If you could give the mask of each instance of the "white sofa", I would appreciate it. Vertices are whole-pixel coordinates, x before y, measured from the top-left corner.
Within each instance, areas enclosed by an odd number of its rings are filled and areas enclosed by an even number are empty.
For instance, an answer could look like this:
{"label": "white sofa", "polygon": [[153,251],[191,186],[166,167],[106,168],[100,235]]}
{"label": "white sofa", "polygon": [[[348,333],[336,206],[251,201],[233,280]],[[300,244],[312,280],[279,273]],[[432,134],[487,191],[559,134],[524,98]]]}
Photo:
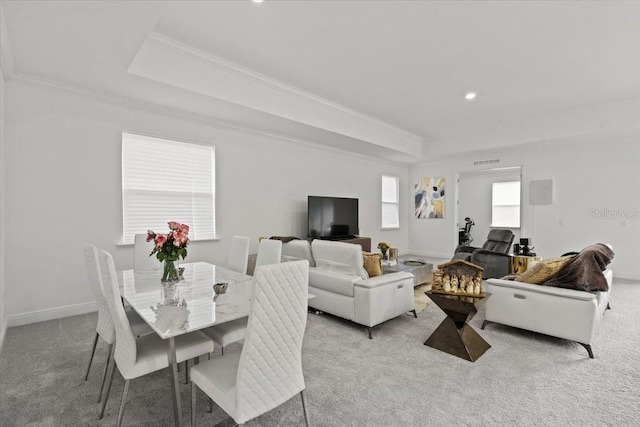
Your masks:
{"label": "white sofa", "polygon": [[482,330],[490,322],[503,324],[577,342],[586,348],[590,358],[594,358],[591,344],[598,329],[605,310],[609,308],[609,300],[612,284],[612,271],[608,269],[603,272],[610,291],[600,292],[590,292],[498,279],[490,279],[486,281],[485,291],[491,294],[485,305],[485,320],[482,326]]}
{"label": "white sofa", "polygon": [[369,338],[372,338],[372,328],[377,325],[407,312],[413,312],[415,318],[414,276],[407,272],[400,272],[369,278],[363,266],[362,246],[355,244],[324,240],[313,240],[311,244],[303,240],[295,240],[283,245],[282,261],[305,258],[310,261],[309,282],[309,293],[316,296],[309,300],[309,306],[318,310],[338,316],[368,327]]}

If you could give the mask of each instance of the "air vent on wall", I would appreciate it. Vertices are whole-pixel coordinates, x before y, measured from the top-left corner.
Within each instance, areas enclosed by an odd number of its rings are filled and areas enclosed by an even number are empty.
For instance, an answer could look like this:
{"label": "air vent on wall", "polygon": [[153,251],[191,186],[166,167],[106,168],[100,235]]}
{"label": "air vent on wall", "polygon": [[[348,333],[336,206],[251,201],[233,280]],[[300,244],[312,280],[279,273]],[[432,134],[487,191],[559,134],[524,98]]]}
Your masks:
{"label": "air vent on wall", "polygon": [[489,160],[484,160],[476,161],[472,164],[475,166],[481,166],[486,165],[497,164],[501,161],[498,159],[493,159]]}

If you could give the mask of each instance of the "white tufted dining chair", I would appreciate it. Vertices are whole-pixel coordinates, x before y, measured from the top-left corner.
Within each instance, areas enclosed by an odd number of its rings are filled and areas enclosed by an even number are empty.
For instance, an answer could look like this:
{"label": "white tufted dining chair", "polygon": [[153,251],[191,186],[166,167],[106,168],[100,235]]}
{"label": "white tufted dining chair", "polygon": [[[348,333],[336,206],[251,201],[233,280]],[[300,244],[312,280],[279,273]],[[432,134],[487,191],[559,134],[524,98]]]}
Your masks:
{"label": "white tufted dining chair", "polygon": [[135,234],[134,241],[134,270],[144,271],[155,270],[159,270],[162,268],[162,264],[157,260],[155,256],[150,256],[154,246],[154,242],[146,242],[147,234]]}
{"label": "white tufted dining chair", "polygon": [[[214,341],[214,343],[221,347],[221,353],[224,354],[224,348],[229,344],[243,340],[246,333],[247,317],[239,319],[233,321],[203,329],[202,332]],[[244,236],[233,236],[231,246],[227,268],[241,273],[246,275],[249,247],[249,238]]]}
{"label": "white tufted dining chair", "polygon": [[282,249],[282,241],[278,240],[270,239],[264,239],[260,241],[256,261],[256,268],[259,266],[280,263],[281,259]]}
{"label": "white tufted dining chair", "polygon": [[302,260],[271,265],[261,266],[256,269],[253,294],[245,341],[241,352],[233,352],[211,360],[205,361],[191,368],[192,396],[192,427],[195,423],[197,388],[201,389],[229,415],[236,424],[242,424],[277,407],[297,394],[301,394],[305,423],[309,427],[309,418],[306,406],[305,385],[302,369],[301,356],[302,343],[307,317],[308,282],[309,264],[307,260]]}
{"label": "white tufted dining chair", "polygon": [[[93,245],[85,243],[84,248],[85,267],[88,281],[95,299],[98,310],[98,319],[91,354],[84,378],[84,382],[87,380],[95,353],[96,348],[99,337],[108,344],[107,359],[104,367],[98,400],[100,403],[107,371],[107,367],[113,354],[113,347],[116,338],[114,325],[104,295],[97,248]],[[133,334],[137,336],[152,332],[147,323],[131,310],[124,311],[132,328]]]}
{"label": "white tufted dining chair", "polygon": [[227,262],[227,268],[246,275],[250,242],[249,237],[233,235]]}
{"label": "white tufted dining chair", "polygon": [[[100,263],[105,297],[115,328],[116,334],[115,351],[109,365],[110,375],[99,418],[103,417],[115,371],[115,364],[125,380],[124,388],[117,421],[117,426],[121,426],[130,380],[169,367],[169,361],[167,351],[168,343],[156,334],[149,334],[135,338],[120,300],[119,291],[114,262],[112,256],[104,250],[100,253]],[[213,342],[201,333],[193,332],[175,337],[176,349],[176,362],[180,362],[195,358],[213,351]]]}

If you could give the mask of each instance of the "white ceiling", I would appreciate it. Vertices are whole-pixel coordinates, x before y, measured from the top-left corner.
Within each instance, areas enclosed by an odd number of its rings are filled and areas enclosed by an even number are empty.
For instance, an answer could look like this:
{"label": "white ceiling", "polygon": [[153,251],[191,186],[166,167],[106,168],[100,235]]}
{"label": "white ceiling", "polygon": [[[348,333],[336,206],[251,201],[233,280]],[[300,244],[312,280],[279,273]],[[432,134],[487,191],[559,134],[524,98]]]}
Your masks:
{"label": "white ceiling", "polygon": [[[6,33],[2,45],[2,64],[10,79],[56,82],[91,92],[146,102],[182,111],[204,120],[213,120],[402,162],[417,162],[433,155],[588,135],[619,136],[640,133],[640,2],[576,1],[511,2],[361,1],[268,1],[256,5],[248,0],[225,1],[1,1]],[[173,58],[155,56],[166,66],[158,67],[148,54],[153,38],[171,41]],[[181,62],[187,53],[209,68],[204,77],[195,78],[190,65]],[[467,91],[478,92],[477,100],[469,103],[462,98]]]}

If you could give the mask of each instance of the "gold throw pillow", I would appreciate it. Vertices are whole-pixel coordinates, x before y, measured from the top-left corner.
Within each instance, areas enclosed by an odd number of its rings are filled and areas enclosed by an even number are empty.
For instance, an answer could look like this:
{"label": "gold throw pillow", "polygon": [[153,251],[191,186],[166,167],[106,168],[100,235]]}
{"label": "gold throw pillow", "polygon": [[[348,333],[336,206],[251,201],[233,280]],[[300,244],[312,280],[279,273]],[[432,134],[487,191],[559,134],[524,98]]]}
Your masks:
{"label": "gold throw pillow", "polygon": [[369,276],[370,277],[382,276],[382,268],[381,266],[382,254],[377,253],[373,253],[363,252],[363,265]]}
{"label": "gold throw pillow", "polygon": [[534,266],[523,273],[517,276],[515,280],[522,282],[534,284],[542,284],[556,274],[575,255],[571,255],[557,258],[552,258],[543,260],[535,264]]}

